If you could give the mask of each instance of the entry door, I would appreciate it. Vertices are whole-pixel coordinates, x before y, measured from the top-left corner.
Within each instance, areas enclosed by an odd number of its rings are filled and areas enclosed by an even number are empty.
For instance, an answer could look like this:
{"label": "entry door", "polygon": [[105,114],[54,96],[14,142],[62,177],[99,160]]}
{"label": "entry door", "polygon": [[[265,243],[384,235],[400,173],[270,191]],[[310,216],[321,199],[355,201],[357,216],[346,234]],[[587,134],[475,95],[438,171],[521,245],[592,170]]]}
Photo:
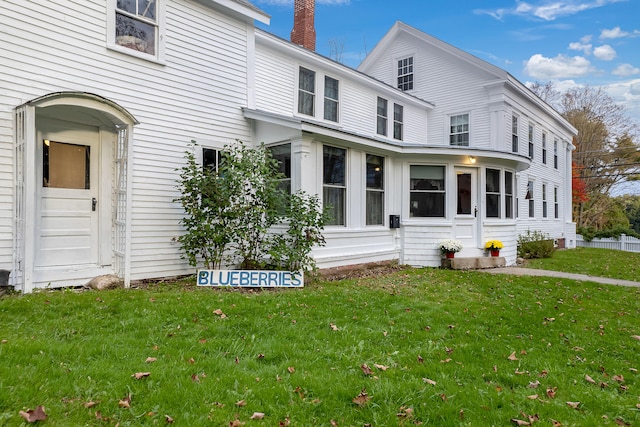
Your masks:
{"label": "entry door", "polygon": [[38,123],[38,173],[39,185],[36,239],[36,258],[33,265],[37,268],[72,266],[85,267],[97,265],[99,257],[99,211],[98,207],[99,193],[99,134],[97,128],[83,125],[40,119]]}
{"label": "entry door", "polygon": [[478,242],[477,231],[478,233],[479,210],[477,184],[477,170],[470,168],[456,168],[456,200],[454,225],[456,238],[462,242],[464,248],[477,248]]}

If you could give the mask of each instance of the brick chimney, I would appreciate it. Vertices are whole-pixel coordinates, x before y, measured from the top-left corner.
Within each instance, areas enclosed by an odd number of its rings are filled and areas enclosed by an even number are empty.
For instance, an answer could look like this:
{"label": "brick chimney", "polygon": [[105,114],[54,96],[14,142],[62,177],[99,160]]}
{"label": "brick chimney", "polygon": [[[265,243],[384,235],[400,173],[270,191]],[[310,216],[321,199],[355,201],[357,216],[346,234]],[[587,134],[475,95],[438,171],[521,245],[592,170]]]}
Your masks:
{"label": "brick chimney", "polygon": [[295,0],[294,7],[294,25],[290,36],[291,42],[304,47],[315,52],[316,36],[314,21],[315,15],[315,0]]}

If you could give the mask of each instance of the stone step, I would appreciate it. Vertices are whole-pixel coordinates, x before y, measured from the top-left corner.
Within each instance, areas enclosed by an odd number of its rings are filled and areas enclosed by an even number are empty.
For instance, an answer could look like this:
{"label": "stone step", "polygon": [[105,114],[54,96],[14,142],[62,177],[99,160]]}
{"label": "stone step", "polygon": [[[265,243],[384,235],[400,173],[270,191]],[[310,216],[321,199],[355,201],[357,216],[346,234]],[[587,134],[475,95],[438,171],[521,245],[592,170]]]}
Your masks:
{"label": "stone step", "polygon": [[458,270],[479,269],[497,268],[506,266],[506,261],[504,257],[462,257],[458,258],[443,258],[441,265],[442,268]]}

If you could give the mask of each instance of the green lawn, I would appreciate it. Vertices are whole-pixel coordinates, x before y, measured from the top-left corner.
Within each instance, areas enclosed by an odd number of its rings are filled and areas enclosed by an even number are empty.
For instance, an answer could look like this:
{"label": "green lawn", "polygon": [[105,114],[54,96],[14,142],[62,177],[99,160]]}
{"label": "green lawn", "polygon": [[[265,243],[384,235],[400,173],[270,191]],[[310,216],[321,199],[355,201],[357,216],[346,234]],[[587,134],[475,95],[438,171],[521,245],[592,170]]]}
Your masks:
{"label": "green lawn", "polygon": [[19,412],[44,405],[49,426],[113,425],[128,426],[146,425],[215,426],[364,426],[424,425],[445,426],[505,426],[538,418],[534,425],[591,426],[640,425],[640,290],[539,277],[521,277],[428,269],[408,269],[382,277],[309,284],[304,289],[260,292],[202,289],[188,284],[160,285],[139,289],[96,292],[51,291],[0,299],[0,426],[25,425]]}
{"label": "green lawn", "polygon": [[555,252],[552,258],[546,259],[528,260],[527,267],[576,273],[627,280],[636,281],[640,282],[640,253],[635,253],[612,250],[592,248],[578,248],[570,250],[560,250]]}

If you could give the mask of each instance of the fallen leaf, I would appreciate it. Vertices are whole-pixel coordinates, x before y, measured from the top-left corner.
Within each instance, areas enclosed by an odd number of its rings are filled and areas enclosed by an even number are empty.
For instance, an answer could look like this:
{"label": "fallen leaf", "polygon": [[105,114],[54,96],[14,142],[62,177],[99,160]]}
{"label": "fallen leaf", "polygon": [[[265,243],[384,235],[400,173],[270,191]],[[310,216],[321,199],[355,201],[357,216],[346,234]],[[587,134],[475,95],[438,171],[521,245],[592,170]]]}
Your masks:
{"label": "fallen leaf", "polygon": [[239,407],[243,407],[246,406],[246,401],[244,400],[240,400],[235,403],[235,405]]}
{"label": "fallen leaf", "polygon": [[556,393],[557,387],[552,387],[554,388],[549,387],[548,389],[547,387],[546,393],[548,397],[553,399],[554,398]]}
{"label": "fallen leaf", "polygon": [[518,359],[516,356],[516,352],[515,351],[513,352],[508,356],[508,360],[515,361],[519,360]]}
{"label": "fallen leaf", "polygon": [[26,411],[19,411],[19,413],[27,422],[32,423],[39,421],[43,421],[47,419],[45,411],[44,406],[40,405],[34,410],[30,409]]}
{"label": "fallen leaf", "polygon": [[334,323],[330,323],[330,328],[334,331],[339,331],[339,329]]}
{"label": "fallen leaf", "polygon": [[192,374],[191,379],[194,382],[199,383],[200,381],[200,379],[198,375],[196,374]]}
{"label": "fallen leaf", "polygon": [[153,357],[148,357],[145,361],[145,363],[152,363],[157,361],[157,358]]}
{"label": "fallen leaf", "polygon": [[442,393],[444,394],[440,394],[439,397],[440,397],[442,401],[446,401],[448,400],[448,396],[447,398],[446,394]]}
{"label": "fallen leaf", "polygon": [[621,375],[615,375],[611,378],[615,381],[620,382],[624,382],[624,377]]}
{"label": "fallen leaf", "polygon": [[399,412],[395,415],[399,418],[411,418],[413,415],[413,408],[407,408],[403,406],[401,408],[400,406]]}
{"label": "fallen leaf", "polygon": [[515,424],[517,426],[530,426],[531,424],[530,422],[523,420],[515,419],[511,419],[511,422]]}
{"label": "fallen leaf", "polygon": [[264,359],[265,357],[265,355],[261,353],[257,355],[257,359]]}
{"label": "fallen leaf", "polygon": [[373,372],[369,367],[367,364],[363,364],[360,366],[362,371],[363,371],[364,375],[372,375],[373,373]]}
{"label": "fallen leaf", "polygon": [[620,418],[616,418],[615,422],[617,425],[624,426],[631,426],[631,424],[626,422],[622,419]]}
{"label": "fallen leaf", "polygon": [[295,372],[295,368],[291,366],[287,368],[287,369],[290,374],[293,374]]}
{"label": "fallen leaf", "polygon": [[459,418],[460,420],[464,420],[464,411],[462,408],[459,412]]}
{"label": "fallen leaf", "polygon": [[536,389],[537,388],[540,386],[540,382],[536,380],[535,382],[530,382],[528,386],[530,388]]}
{"label": "fallen leaf", "polygon": [[226,318],[227,316],[223,313],[221,309],[217,309],[213,311],[213,315],[214,314],[218,316],[222,319]]}
{"label": "fallen leaf", "polygon": [[166,423],[171,424],[175,421],[174,420],[171,416],[167,415],[164,415]]}
{"label": "fallen leaf", "polygon": [[553,426],[554,427],[562,427],[562,424],[558,421],[551,419]]}
{"label": "fallen leaf", "polygon": [[287,416],[284,420],[279,422],[279,427],[288,427],[290,425],[290,421],[288,417]]}
{"label": "fallen leaf", "polygon": [[535,394],[534,395],[530,395],[526,397],[529,399],[534,400],[538,399],[539,395]]}
{"label": "fallen leaf", "polygon": [[91,408],[97,405],[98,403],[99,402],[89,401],[91,402],[87,402],[82,405],[86,408]]}
{"label": "fallen leaf", "polygon": [[640,340],[640,335],[632,335],[631,337],[637,340]]}
{"label": "fallen leaf", "polygon": [[362,407],[366,405],[371,399],[371,397],[367,395],[366,388],[363,388],[360,393],[359,395],[352,399],[352,402],[357,405]]}
{"label": "fallen leaf", "polygon": [[437,384],[436,381],[430,380],[432,379],[424,378],[423,377],[423,381],[428,384],[435,386]]}
{"label": "fallen leaf", "polygon": [[189,364],[193,364],[195,363],[195,359],[193,358],[189,358],[188,361]]}
{"label": "fallen leaf", "polygon": [[131,396],[129,395],[121,399],[118,404],[120,406],[118,407],[126,408],[130,408],[131,400]]}
{"label": "fallen leaf", "polygon": [[585,380],[590,383],[592,384],[596,384],[597,383],[593,378],[588,375],[585,375]]}
{"label": "fallen leaf", "polygon": [[242,425],[242,423],[237,419],[234,420],[229,422],[229,427],[241,427]]}
{"label": "fallen leaf", "polygon": [[538,375],[539,377],[544,378],[548,375],[548,371],[546,370],[541,371]]}
{"label": "fallen leaf", "polygon": [[375,367],[380,370],[385,371],[390,367],[387,366],[378,364],[374,364],[374,368]]}
{"label": "fallen leaf", "polygon": [[448,359],[441,360],[440,363],[448,363],[452,361],[452,359],[450,358],[446,358]]}
{"label": "fallen leaf", "polygon": [[580,402],[574,402],[568,401],[570,402],[566,402],[566,403],[569,407],[574,409],[578,409]]}
{"label": "fallen leaf", "polygon": [[133,377],[137,380],[150,376],[151,373],[149,372],[139,372],[132,375],[132,377]]}
{"label": "fallen leaf", "polygon": [[419,363],[423,363],[424,361],[423,357],[420,355],[417,356],[417,360]]}
{"label": "fallen leaf", "polygon": [[265,416],[265,414],[260,412],[254,412],[250,419],[255,420],[262,420]]}

